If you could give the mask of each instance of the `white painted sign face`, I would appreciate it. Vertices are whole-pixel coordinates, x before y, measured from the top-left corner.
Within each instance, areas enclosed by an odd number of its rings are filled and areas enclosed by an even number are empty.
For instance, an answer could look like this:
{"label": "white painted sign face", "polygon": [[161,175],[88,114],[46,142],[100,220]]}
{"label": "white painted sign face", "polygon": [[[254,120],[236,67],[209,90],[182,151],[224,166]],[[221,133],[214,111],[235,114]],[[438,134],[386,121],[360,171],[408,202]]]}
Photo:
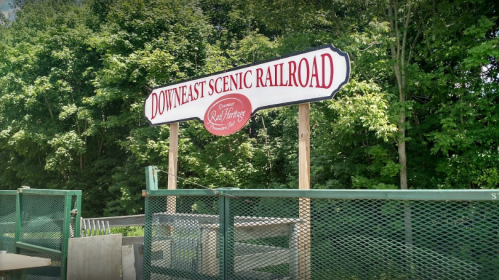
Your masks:
{"label": "white painted sign face", "polygon": [[166,124],[193,119],[200,120],[210,132],[219,135],[227,135],[235,132],[244,126],[252,114],[261,109],[329,99],[348,81],[350,73],[349,55],[329,45],[315,49],[284,57],[237,68],[207,76],[155,88],[145,101],[145,116],[152,125]]}

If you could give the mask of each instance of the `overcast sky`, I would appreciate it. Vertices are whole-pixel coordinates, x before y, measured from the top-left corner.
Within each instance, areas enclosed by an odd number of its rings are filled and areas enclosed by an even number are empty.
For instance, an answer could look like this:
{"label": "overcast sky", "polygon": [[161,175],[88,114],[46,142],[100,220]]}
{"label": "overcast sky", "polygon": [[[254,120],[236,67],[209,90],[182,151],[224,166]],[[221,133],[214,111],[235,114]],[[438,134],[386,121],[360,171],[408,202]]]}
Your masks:
{"label": "overcast sky", "polygon": [[3,14],[7,17],[8,16],[8,12],[10,9],[10,8],[9,4],[13,2],[13,0],[0,0],[0,9]]}

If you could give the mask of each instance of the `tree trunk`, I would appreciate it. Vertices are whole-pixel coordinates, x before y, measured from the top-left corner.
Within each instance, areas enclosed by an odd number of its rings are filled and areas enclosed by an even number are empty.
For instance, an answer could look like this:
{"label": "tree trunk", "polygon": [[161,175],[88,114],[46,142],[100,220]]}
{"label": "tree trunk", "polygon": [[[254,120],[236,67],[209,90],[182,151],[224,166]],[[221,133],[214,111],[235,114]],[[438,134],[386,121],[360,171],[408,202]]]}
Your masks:
{"label": "tree trunk", "polygon": [[[405,129],[406,117],[406,98],[407,94],[406,89],[406,70],[405,70],[407,38],[407,33],[411,16],[411,5],[410,1],[405,2],[404,12],[401,16],[399,13],[399,4],[398,0],[391,0],[388,6],[388,13],[391,29],[391,37],[395,40],[391,47],[391,53],[394,64],[394,72],[398,88],[400,107],[397,126],[399,134],[397,138],[398,150],[400,169],[400,187],[403,191],[408,189],[407,172],[406,141],[405,142],[406,133]],[[413,246],[412,215],[411,202],[406,200],[403,207],[404,215],[404,227],[406,251],[406,257],[408,264],[407,269],[410,273],[414,273],[414,269],[412,256]],[[402,33],[399,28],[398,24],[399,20],[404,23]],[[409,56],[411,55],[411,51],[409,51]]]}
{"label": "tree trunk", "polygon": [[[391,54],[394,61],[394,65],[393,67],[398,89],[400,106],[400,110],[397,125],[399,134],[397,138],[398,150],[400,169],[400,188],[405,190],[408,189],[407,170],[407,162],[405,136],[406,136],[405,130],[406,116],[405,110],[406,98],[406,76],[405,65],[406,59],[407,33],[412,11],[409,1],[407,4],[407,12],[399,18],[399,4],[397,0],[389,2],[388,9],[388,14],[391,30],[391,36],[394,40],[394,42],[391,46]],[[401,32],[398,25],[399,19],[403,19],[403,32]]]}
{"label": "tree trunk", "polygon": [[407,173],[407,165],[406,150],[405,133],[405,129],[404,125],[406,121],[406,115],[404,110],[401,110],[399,117],[399,122],[398,129],[400,134],[400,138],[398,144],[398,150],[400,169],[400,188],[404,190],[408,190]]}

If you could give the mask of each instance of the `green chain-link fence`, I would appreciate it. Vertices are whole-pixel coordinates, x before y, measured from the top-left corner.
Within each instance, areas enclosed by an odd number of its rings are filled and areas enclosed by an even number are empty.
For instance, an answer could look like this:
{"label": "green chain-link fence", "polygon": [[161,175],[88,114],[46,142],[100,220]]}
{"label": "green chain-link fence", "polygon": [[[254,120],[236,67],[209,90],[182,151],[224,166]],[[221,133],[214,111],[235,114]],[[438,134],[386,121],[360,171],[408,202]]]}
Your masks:
{"label": "green chain-link fence", "polygon": [[144,279],[429,279],[499,279],[499,204],[494,191],[447,191],[431,190],[411,191],[289,190],[220,190],[215,191],[205,190],[148,190],[146,196],[146,220],[144,266]]}
{"label": "green chain-link fence", "polygon": [[16,220],[16,205],[17,191],[0,190],[0,250],[4,250],[10,253],[15,253],[15,242]]}
{"label": "green chain-link fence", "polygon": [[18,191],[0,191],[0,249],[6,248],[7,252],[51,259],[51,266],[34,268],[23,271],[23,275],[16,275],[25,279],[41,279],[45,280],[60,279],[66,279],[66,268],[68,244],[68,239],[73,236],[79,237],[81,198],[81,191],[26,189],[18,189]]}

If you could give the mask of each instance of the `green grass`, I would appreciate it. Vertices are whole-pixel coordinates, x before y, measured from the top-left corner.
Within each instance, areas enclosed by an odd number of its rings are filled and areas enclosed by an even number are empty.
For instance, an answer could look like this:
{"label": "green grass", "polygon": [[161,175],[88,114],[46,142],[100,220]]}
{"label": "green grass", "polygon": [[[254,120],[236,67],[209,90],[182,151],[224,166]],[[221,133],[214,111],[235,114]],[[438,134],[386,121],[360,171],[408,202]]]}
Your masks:
{"label": "green grass", "polygon": [[122,236],[144,236],[144,227],[142,226],[128,226],[124,227],[121,227],[111,228],[111,233],[116,234],[122,233]]}
{"label": "green grass", "polygon": [[[120,227],[110,228],[111,234],[122,234],[122,236],[129,236],[127,237],[134,236],[144,236],[144,228],[141,226],[128,226],[124,227]],[[96,232],[92,230],[92,233],[91,231],[87,229],[88,230],[82,230],[82,236],[88,236],[93,235],[91,236],[105,235],[108,233],[103,231],[102,229],[100,233],[97,229],[97,232]]]}

